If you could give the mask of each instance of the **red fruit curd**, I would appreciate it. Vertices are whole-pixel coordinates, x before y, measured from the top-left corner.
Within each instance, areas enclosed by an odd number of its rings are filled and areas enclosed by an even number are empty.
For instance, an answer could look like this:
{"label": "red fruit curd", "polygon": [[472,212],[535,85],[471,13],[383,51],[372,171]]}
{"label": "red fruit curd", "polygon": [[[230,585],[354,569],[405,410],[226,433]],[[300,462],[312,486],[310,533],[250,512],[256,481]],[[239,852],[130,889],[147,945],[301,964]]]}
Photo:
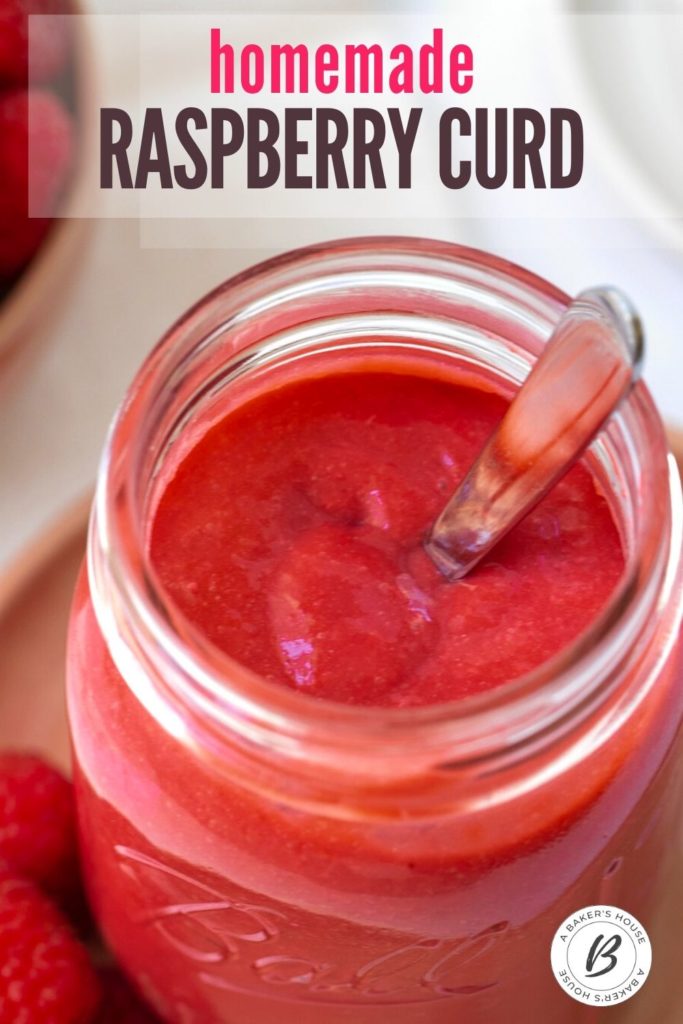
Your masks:
{"label": "red fruit curd", "polygon": [[[579,1024],[605,1012],[569,999],[550,971],[550,940],[567,914],[593,904],[617,904],[642,921],[660,952],[642,994],[610,1011],[613,1024],[659,1022],[675,996],[665,952],[681,911],[674,895],[680,855],[680,538],[676,536],[677,481],[669,479],[661,425],[642,385],[607,438],[466,579],[449,584],[423,553],[424,534],[505,411],[512,389],[491,370],[510,338],[530,352],[534,330],[545,337],[564,300],[551,287],[491,257],[433,243],[376,240],[294,255],[228,284],[180,322],[145,365],[114,427],[96,501],[88,562],[76,593],[69,641],[69,701],[84,868],[98,919],[116,955],[164,1021],[183,1024]],[[303,322],[311,331],[340,310],[386,316],[396,306],[384,342],[347,330],[354,343],[290,358],[310,335],[284,343],[276,366],[248,358],[255,344]],[[446,276],[466,295],[456,315],[481,332],[481,361],[466,346],[454,360],[433,341],[397,344],[403,320],[421,311],[441,324]],[[541,325],[531,330],[529,308],[515,318],[519,295],[533,303]],[[507,287],[509,311],[489,313]],[[353,291],[378,260],[382,274]]]}
{"label": "red fruit curd", "polygon": [[151,555],[161,580],[187,618],[216,645],[265,678],[293,686],[302,693],[355,704],[420,705],[453,700],[513,680],[556,653],[596,619],[625,567],[620,541],[608,507],[586,467],[578,466],[475,572],[459,583],[447,583],[423,551],[422,542],[440,509],[465,474],[506,408],[505,400],[494,394],[429,376],[360,371],[290,383],[226,416],[185,456],[165,488],[152,521]]}

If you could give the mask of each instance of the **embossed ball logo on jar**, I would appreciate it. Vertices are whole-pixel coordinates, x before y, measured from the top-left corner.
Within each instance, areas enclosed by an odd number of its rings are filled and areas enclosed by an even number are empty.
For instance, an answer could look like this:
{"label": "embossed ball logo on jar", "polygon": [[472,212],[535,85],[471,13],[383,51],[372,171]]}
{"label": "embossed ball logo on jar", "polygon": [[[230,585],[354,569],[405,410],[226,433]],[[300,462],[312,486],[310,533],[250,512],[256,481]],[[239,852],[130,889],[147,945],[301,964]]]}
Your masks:
{"label": "embossed ball logo on jar", "polygon": [[388,1005],[453,1000],[460,1002],[475,998],[499,985],[494,966],[497,947],[507,936],[510,922],[502,920],[458,937],[412,939],[390,931],[375,933],[372,955],[350,926],[346,930],[340,927],[316,944],[315,958],[310,958],[310,915],[266,898],[255,904],[239,886],[216,885],[146,853],[127,846],[117,845],[114,850],[131,901],[138,908],[132,926],[145,930],[153,929],[173,958],[179,957],[191,964],[201,985],[222,992],[248,994],[270,989],[281,1002],[348,1003]]}
{"label": "embossed ball logo on jar", "polygon": [[556,979],[567,995],[580,1002],[591,1005],[608,1006],[624,1002],[639,992],[649,976],[652,957],[652,949],[648,934],[640,922],[626,910],[608,905],[595,905],[578,910],[565,919],[556,932],[551,945],[551,966]]}

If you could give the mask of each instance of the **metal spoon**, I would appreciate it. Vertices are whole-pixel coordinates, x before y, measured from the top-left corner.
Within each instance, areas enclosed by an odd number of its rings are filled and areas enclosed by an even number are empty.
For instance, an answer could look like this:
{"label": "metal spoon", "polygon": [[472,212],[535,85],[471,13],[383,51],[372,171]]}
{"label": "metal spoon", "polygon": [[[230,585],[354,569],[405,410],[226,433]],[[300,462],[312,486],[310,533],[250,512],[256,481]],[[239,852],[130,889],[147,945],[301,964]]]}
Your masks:
{"label": "metal spoon", "polygon": [[492,436],[436,521],[424,546],[439,570],[452,581],[463,577],[533,508],[579,458],[640,376],[644,354],[644,338],[641,320],[628,299],[614,287],[598,287],[584,291],[568,306],[539,358]]}

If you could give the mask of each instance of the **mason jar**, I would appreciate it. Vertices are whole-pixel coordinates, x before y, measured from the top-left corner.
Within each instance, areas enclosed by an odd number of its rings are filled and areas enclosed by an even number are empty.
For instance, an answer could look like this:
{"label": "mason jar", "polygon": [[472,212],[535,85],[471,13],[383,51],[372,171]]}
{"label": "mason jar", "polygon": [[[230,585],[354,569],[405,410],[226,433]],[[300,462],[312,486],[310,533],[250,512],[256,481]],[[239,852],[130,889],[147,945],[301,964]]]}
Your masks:
{"label": "mason jar", "polygon": [[634,998],[610,1009],[611,1020],[654,1024],[674,1016],[683,988],[678,980],[676,935],[680,916],[682,671],[679,638],[683,587],[680,483],[658,413],[645,386],[639,382],[584,458],[607,498],[625,549],[625,573],[607,608],[573,645],[525,676],[457,702],[416,708],[359,707],[312,699],[258,677],[190,629],[162,587],[149,558],[150,525],[170,461],[191,447],[204,425],[281,381],[357,358],[408,359],[482,380],[507,397],[521,385],[569,300],[553,286],[515,265],[477,251],[418,238],[369,238],[316,246],[266,262],[228,281],[190,310],[164,337],[141,368],[114,422],[102,461],[84,565],[70,625],[68,688],[81,840],[88,887],[107,943],[164,1020],[175,1024],[524,1024],[577,1024],[604,1012],[570,997],[550,970],[550,942],[563,919],[584,907],[603,904],[622,908],[646,927],[654,948],[651,976]]}

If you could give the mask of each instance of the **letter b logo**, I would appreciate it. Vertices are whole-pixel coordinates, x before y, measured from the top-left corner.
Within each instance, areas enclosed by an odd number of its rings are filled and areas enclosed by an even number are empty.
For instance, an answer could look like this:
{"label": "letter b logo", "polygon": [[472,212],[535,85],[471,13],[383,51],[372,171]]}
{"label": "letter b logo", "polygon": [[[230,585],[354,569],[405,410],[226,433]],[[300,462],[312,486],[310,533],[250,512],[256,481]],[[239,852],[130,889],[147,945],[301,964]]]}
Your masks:
{"label": "letter b logo", "polygon": [[607,905],[595,905],[582,908],[569,915],[558,927],[551,944],[551,969],[565,996],[576,1000],[586,1006],[602,1007],[625,1001],[641,990],[647,979],[651,964],[652,950],[646,930],[630,911]]}
{"label": "letter b logo", "polygon": [[[586,978],[595,978],[605,975],[614,969],[617,965],[616,952],[622,944],[622,938],[620,934],[616,933],[606,939],[601,933],[597,936],[590,947],[586,961]],[[596,971],[596,966],[602,967]]]}

